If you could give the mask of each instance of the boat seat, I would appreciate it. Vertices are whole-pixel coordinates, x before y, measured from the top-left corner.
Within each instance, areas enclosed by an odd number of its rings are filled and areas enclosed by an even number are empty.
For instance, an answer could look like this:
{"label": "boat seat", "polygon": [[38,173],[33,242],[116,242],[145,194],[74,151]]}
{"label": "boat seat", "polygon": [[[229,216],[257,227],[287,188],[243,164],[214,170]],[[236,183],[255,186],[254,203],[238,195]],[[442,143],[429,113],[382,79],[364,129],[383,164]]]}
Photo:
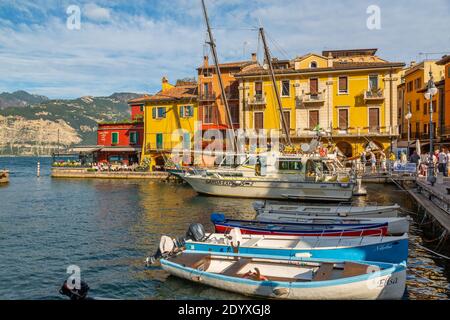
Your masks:
{"label": "boat seat", "polygon": [[322,263],[318,270],[316,272],[312,280],[315,281],[325,281],[330,279],[334,268],[334,264],[332,263]]}
{"label": "boat seat", "polygon": [[229,276],[236,276],[242,268],[243,268],[253,260],[251,259],[245,258],[241,258],[235,262],[223,271],[221,273],[222,275]]}
{"label": "boat seat", "polygon": [[210,255],[202,254],[182,254],[180,255],[175,257],[171,259],[170,260],[170,261],[184,266],[185,267],[196,269],[202,267],[203,270],[206,270],[209,266],[211,261],[211,257]]}
{"label": "boat seat", "polygon": [[350,277],[362,275],[367,273],[368,266],[367,265],[351,262],[345,262],[344,267],[343,273],[343,277]]}
{"label": "boat seat", "polygon": [[245,247],[250,247],[256,245],[260,240],[261,242],[262,238],[253,238],[251,239],[241,245]]}

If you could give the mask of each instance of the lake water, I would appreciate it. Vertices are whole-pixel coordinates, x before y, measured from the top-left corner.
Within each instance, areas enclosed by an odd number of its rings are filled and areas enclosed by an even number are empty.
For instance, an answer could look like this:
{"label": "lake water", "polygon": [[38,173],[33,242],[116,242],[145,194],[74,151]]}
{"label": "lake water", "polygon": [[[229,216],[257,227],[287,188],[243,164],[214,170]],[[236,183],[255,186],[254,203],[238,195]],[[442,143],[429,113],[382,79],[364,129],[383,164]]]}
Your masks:
{"label": "lake water", "polygon": [[[11,172],[9,185],[0,187],[0,299],[62,299],[58,292],[61,285],[67,277],[66,268],[72,264],[81,267],[81,275],[91,288],[90,295],[121,299],[242,299],[243,297],[171,277],[158,268],[146,268],[144,261],[157,247],[161,234],[177,236],[184,235],[190,223],[199,222],[205,225],[208,232],[213,230],[208,218],[212,212],[223,212],[230,216],[242,218],[253,218],[252,200],[228,199],[199,196],[188,186],[145,181],[107,180],[62,180],[50,178],[51,158],[41,158],[41,178],[36,177],[37,158],[0,158],[0,168],[8,168]],[[418,250],[414,243],[422,244],[422,232],[416,221],[411,227],[407,290],[404,299],[449,299],[450,265],[422,250]],[[358,200],[362,202],[397,203],[408,210],[417,211],[411,199],[394,186],[368,185],[369,196]]]}

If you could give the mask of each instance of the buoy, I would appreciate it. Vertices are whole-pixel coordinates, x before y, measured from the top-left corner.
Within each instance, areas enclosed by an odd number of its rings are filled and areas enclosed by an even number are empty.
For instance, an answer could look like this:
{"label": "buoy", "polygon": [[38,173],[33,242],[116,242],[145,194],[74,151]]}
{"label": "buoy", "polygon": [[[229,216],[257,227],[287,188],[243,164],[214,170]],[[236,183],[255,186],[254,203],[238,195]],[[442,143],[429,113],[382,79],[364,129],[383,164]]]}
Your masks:
{"label": "buoy", "polygon": [[38,160],[37,165],[37,177],[40,177],[40,163]]}

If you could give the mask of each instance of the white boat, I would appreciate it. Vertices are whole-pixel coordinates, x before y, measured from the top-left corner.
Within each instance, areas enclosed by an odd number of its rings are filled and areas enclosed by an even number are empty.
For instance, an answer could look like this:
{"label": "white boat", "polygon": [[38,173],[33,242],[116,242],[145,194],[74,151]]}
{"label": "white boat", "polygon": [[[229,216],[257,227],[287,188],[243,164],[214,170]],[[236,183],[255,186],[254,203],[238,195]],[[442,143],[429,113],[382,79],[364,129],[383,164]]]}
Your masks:
{"label": "white boat", "polygon": [[212,172],[207,171],[202,174],[185,174],[180,176],[199,193],[216,196],[246,198],[272,199],[287,200],[291,199],[304,200],[347,201],[353,197],[354,182],[347,172],[340,172],[334,165],[334,160],[308,156],[294,155],[287,156],[274,152],[266,155],[260,154],[254,170],[240,169],[244,164],[233,170],[227,170],[225,175],[218,171]]}
{"label": "white boat", "polygon": [[359,299],[363,300],[384,299],[392,300],[402,298],[405,290],[406,276],[406,269],[404,264],[393,264],[374,262],[354,262],[338,260],[304,259],[282,258],[266,256],[257,256],[238,254],[226,254],[185,251],[177,255],[161,260],[161,265],[164,270],[174,276],[220,289],[250,296],[280,299],[305,300],[314,300]]}
{"label": "white boat", "polygon": [[351,217],[338,217],[318,216],[314,217],[308,216],[303,216],[298,214],[282,213],[271,213],[263,212],[258,214],[256,218],[258,221],[269,222],[285,222],[290,223],[313,224],[331,224],[335,225],[344,224],[377,224],[388,223],[388,228],[387,233],[390,235],[401,235],[409,232],[409,223],[410,219],[409,217],[387,218],[372,218],[349,216]]}
{"label": "white boat", "polygon": [[253,206],[257,214],[285,214],[303,216],[310,216],[345,217],[353,217],[376,218],[392,218],[397,217],[401,207],[397,204],[386,206],[373,205],[363,206],[354,206],[350,204],[341,204],[337,206],[308,205],[286,204],[279,204],[261,201],[255,201]]}

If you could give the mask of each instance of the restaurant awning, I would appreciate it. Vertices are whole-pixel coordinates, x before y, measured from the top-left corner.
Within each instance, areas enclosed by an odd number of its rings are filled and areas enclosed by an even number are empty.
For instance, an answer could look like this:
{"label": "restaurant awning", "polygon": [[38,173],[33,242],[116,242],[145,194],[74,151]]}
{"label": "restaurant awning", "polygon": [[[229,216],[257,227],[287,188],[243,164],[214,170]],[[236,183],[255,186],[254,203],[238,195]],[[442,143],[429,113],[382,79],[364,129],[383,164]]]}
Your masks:
{"label": "restaurant awning", "polygon": [[100,149],[101,152],[141,152],[141,148],[125,147],[105,147]]}
{"label": "restaurant awning", "polygon": [[83,153],[87,153],[87,154],[96,152],[100,150],[102,148],[98,146],[75,146],[77,147],[73,147],[66,149],[54,152],[54,155],[64,156],[73,155],[77,155]]}

